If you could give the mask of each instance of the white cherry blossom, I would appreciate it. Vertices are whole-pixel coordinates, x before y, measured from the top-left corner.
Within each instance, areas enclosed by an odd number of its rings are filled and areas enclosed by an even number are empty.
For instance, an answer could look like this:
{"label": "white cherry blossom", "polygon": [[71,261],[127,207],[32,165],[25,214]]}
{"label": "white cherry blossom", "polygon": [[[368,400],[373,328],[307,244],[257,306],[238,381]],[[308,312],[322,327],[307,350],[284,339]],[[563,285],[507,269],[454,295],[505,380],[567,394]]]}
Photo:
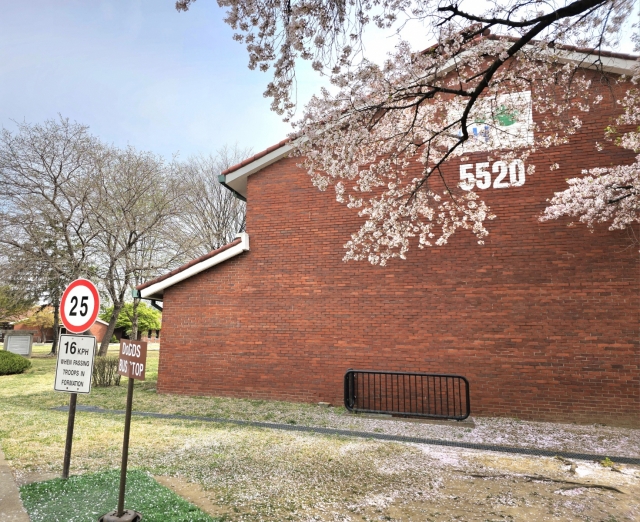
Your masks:
{"label": "white cherry blossom", "polygon": [[[272,109],[290,120],[295,114],[295,69],[300,59],[310,61],[314,70],[329,77],[333,87],[314,96],[295,125],[296,151],[314,183],[321,191],[334,184],[337,201],[357,210],[365,222],[346,245],[345,258],[383,264],[396,257],[404,259],[412,243],[422,247],[445,245],[457,230],[468,230],[481,244],[488,234],[487,221],[495,217],[479,196],[448,169],[451,159],[486,153],[487,161],[526,165],[526,176],[534,173],[533,154],[549,147],[570,143],[582,129],[582,117],[603,100],[590,86],[604,75],[602,49],[616,49],[625,26],[634,13],[634,0],[490,0],[483,3],[465,0],[218,0],[238,41],[247,46],[250,67],[273,73],[264,95],[272,99]],[[571,214],[589,223],[611,219],[615,228],[630,222],[637,194],[633,168],[621,166],[591,171],[583,181],[573,180],[564,199],[554,199],[545,219]],[[435,44],[427,50],[413,49],[404,41],[382,65],[367,60],[362,37],[370,23],[402,34],[408,20],[422,20],[425,32]],[[628,92],[620,125],[637,122],[637,91]],[[608,136],[622,146],[637,150],[638,134],[610,129]],[[177,9],[186,11],[195,0],[177,0]],[[586,187],[598,187],[604,192],[589,196]],[[551,167],[562,170],[561,161]],[[535,120],[529,116],[535,106]],[[630,30],[638,32],[637,22]]]}

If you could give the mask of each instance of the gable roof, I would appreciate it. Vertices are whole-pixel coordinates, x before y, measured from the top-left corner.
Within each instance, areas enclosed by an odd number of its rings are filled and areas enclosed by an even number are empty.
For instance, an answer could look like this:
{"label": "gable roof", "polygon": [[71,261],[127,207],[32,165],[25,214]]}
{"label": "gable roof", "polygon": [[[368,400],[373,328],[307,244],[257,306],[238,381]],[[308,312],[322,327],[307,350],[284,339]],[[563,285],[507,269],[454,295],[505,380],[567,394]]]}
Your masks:
{"label": "gable roof", "polygon": [[189,262],[167,273],[137,286],[136,289],[140,298],[156,300],[162,300],[165,289],[193,276],[242,253],[249,250],[249,237],[247,233],[239,233],[234,241]]}

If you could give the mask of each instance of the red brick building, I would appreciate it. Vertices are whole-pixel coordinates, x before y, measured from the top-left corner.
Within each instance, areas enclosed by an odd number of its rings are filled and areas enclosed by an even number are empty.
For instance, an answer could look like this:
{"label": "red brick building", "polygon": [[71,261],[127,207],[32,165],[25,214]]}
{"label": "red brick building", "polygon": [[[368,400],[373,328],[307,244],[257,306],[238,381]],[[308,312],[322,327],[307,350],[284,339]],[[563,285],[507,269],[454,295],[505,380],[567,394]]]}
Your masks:
{"label": "red brick building", "polygon": [[25,334],[30,333],[33,335],[33,343],[45,343],[52,340],[54,335],[53,332],[53,328],[45,328],[39,329],[33,326],[25,325],[27,324],[15,323],[12,328],[13,331],[21,331],[25,333]]}
{"label": "red brick building", "polygon": [[[520,186],[478,191],[499,218],[488,223],[490,234],[482,247],[470,233],[457,232],[446,246],[420,250],[414,244],[406,260],[393,260],[385,268],[362,262],[343,263],[344,246],[363,219],[336,201],[332,191],[318,192],[295,158],[286,157],[291,147],[284,141],[225,172],[223,182],[247,200],[246,230],[234,242],[138,288],[144,298],[163,300],[163,336],[158,383],[159,392],[342,403],[343,375],[348,368],[455,373],[470,379],[472,414],[515,416],[526,419],[595,422],[640,425],[640,265],[637,245],[631,245],[627,231],[610,232],[605,225],[591,232],[585,226],[567,227],[568,221],[539,222],[539,218],[553,192],[566,189],[565,179],[593,167],[632,161],[632,153],[607,144],[604,153],[594,147],[618,110],[608,95],[597,111],[585,115],[582,132],[567,145],[539,152],[530,159],[537,171]],[[619,68],[633,66],[632,59],[611,57]],[[486,162],[486,153],[470,155],[467,163]],[[450,175],[457,176],[460,161],[449,162]],[[563,168],[552,173],[548,167],[557,160]]]}
{"label": "red brick building", "polygon": [[108,323],[98,318],[94,323],[88,330],[89,334],[95,336],[97,345],[99,345],[102,341],[107,332]]}

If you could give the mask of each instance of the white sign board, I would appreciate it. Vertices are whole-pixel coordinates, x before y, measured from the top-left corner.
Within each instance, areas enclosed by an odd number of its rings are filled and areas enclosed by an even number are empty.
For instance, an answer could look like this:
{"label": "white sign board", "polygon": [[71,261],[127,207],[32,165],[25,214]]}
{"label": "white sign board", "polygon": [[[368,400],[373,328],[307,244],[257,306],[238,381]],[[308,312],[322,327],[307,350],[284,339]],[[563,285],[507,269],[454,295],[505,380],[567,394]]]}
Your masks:
{"label": "white sign board", "polygon": [[12,334],[7,335],[5,339],[5,350],[25,357],[30,357],[32,348],[32,334]]}
{"label": "white sign board", "polygon": [[73,393],[90,393],[95,350],[96,346],[96,340],[94,336],[89,336],[62,334],[59,342],[54,390],[59,391]]}
{"label": "white sign board", "polygon": [[[507,150],[530,147],[534,141],[534,127],[531,94],[530,90],[522,92],[507,93],[491,97],[482,98],[478,100],[468,117],[469,122],[467,129],[470,138],[463,146],[463,152],[468,153],[501,149]],[[449,111],[449,123],[458,120],[462,115],[467,100],[457,106],[452,105]]]}

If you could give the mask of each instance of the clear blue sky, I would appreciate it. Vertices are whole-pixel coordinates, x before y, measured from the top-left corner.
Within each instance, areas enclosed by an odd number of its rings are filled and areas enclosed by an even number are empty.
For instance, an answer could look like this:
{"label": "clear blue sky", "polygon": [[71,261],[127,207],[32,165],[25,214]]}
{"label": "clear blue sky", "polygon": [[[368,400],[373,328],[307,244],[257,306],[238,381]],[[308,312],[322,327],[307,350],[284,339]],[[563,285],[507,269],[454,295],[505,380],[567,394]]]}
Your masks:
{"label": "clear blue sky", "polygon": [[[178,151],[183,159],[192,154],[213,152],[223,144],[235,144],[258,151],[284,138],[290,127],[269,109],[270,101],[262,96],[271,74],[248,70],[245,47],[232,40],[232,30],[222,21],[224,13],[214,0],[197,0],[187,13],[178,13],[174,7],[175,0],[25,0],[4,3],[0,20],[0,125],[13,130],[12,120],[36,123],[60,114],[90,126],[93,133],[105,141],[123,146],[128,144],[169,157]],[[395,40],[377,31],[367,30],[367,56],[380,59],[395,46]],[[299,72],[298,101],[305,103],[321,82],[306,65]],[[403,34],[417,49],[429,45],[420,26],[406,27]]]}
{"label": "clear blue sky", "polygon": [[0,126],[13,129],[12,120],[39,122],[59,114],[89,125],[93,133],[108,142],[150,150],[168,157],[179,150],[181,158],[199,152],[207,153],[226,143],[252,147],[257,151],[283,139],[289,130],[279,116],[269,110],[270,101],[262,96],[269,75],[247,69],[247,53],[243,46],[232,40],[232,30],[222,21],[223,12],[213,0],[199,0],[188,13],[177,13],[173,0],[58,1],[4,2],[0,24]]}

